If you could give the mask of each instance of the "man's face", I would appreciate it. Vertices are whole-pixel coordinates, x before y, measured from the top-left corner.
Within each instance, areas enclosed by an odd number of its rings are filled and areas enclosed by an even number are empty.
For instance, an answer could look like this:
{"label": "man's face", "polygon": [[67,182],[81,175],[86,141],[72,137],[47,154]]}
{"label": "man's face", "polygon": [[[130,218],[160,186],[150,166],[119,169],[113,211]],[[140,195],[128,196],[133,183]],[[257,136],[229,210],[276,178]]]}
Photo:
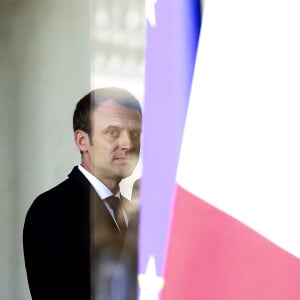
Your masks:
{"label": "man's face", "polygon": [[137,163],[140,151],[141,116],[138,111],[124,107],[109,100],[102,103],[95,109],[91,115],[92,134],[90,139],[88,139],[87,160],[89,171],[105,184],[112,181],[119,181],[124,178],[130,176]]}

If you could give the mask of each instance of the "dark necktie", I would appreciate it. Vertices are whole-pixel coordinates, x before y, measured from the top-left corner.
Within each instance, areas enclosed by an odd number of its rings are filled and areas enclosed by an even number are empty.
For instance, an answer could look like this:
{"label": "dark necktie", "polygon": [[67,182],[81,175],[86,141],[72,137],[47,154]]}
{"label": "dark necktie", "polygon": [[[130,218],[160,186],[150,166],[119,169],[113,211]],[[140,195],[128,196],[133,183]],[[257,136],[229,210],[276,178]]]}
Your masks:
{"label": "dark necktie", "polygon": [[114,214],[114,217],[118,225],[121,232],[121,233],[125,233],[127,229],[127,227],[123,212],[121,204],[120,198],[113,196],[110,197],[104,200],[108,203],[109,206],[112,210]]}

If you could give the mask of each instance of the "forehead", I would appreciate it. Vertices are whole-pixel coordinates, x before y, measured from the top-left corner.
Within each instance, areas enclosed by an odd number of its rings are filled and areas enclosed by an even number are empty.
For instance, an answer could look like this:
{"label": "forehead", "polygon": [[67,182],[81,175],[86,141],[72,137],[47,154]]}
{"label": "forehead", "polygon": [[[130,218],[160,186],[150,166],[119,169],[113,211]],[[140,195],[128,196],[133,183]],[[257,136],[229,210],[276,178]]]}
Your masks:
{"label": "forehead", "polygon": [[125,107],[110,100],[108,100],[99,104],[92,113],[92,118],[93,124],[110,125],[110,123],[114,124],[121,123],[131,124],[135,126],[140,126],[141,121],[141,117],[140,113],[136,110],[132,108]]}

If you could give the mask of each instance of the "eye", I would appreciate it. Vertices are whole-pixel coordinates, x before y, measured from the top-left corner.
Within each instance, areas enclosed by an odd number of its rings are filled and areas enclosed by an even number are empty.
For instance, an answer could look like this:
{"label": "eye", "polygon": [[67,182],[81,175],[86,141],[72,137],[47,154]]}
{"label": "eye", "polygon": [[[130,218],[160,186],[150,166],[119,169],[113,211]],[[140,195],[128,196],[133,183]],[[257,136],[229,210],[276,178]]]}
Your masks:
{"label": "eye", "polygon": [[131,138],[134,138],[135,139],[140,137],[141,131],[138,129],[134,129],[136,130],[131,130],[130,133]]}
{"label": "eye", "polygon": [[111,137],[118,137],[120,133],[120,130],[117,128],[111,127],[113,128],[109,128],[107,131],[108,135]]}

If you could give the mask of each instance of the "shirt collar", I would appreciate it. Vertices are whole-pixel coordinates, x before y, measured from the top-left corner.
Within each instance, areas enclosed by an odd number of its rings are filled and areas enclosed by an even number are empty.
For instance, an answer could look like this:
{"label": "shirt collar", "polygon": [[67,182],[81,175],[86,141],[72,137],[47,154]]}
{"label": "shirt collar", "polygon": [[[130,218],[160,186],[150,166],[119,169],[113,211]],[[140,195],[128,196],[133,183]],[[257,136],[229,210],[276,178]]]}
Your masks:
{"label": "shirt collar", "polygon": [[96,191],[99,197],[103,200],[114,195],[115,197],[121,198],[120,197],[120,191],[118,191],[115,195],[111,192],[109,188],[98,179],[92,174],[83,167],[81,165],[77,165],[79,170],[86,178],[94,188]]}

